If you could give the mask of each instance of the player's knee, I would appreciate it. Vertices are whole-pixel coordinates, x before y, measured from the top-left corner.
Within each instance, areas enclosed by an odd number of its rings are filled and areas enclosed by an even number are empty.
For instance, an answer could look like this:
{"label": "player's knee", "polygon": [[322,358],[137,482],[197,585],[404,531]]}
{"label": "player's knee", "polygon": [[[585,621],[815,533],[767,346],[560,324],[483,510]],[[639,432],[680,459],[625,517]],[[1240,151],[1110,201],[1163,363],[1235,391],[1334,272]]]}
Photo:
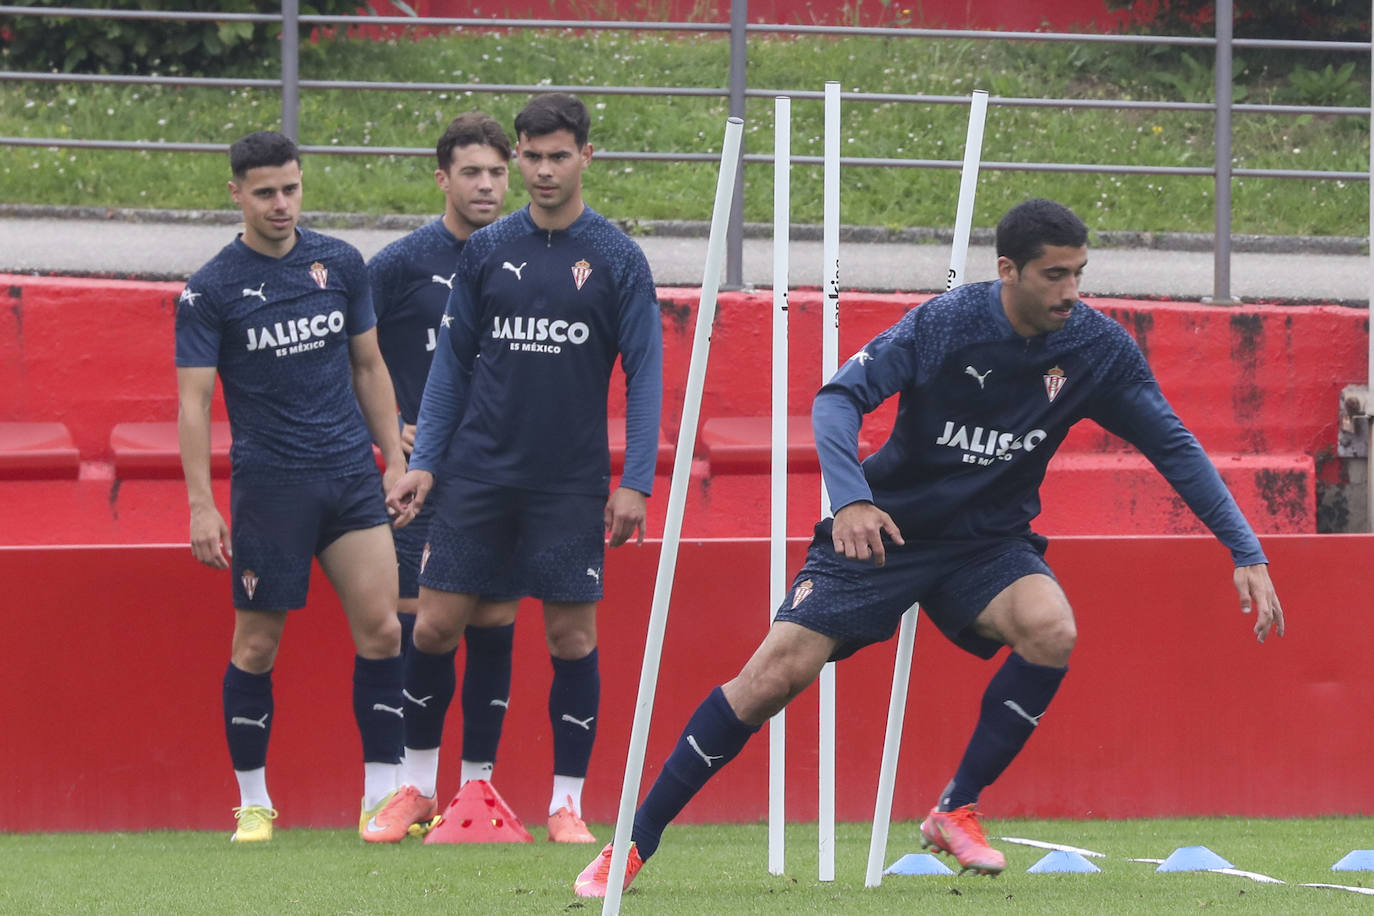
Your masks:
{"label": "player's knee", "polygon": [[552,657],[567,660],[574,660],[583,658],[590,654],[596,647],[596,638],[595,631],[588,632],[580,630],[569,630],[553,633],[548,633],[546,637],[548,649]]}
{"label": "player's knee", "polygon": [[385,613],[354,627],[354,641],[358,654],[365,658],[390,658],[400,653],[400,625],[394,613]]}
{"label": "player's knee", "polygon": [[275,662],[279,642],[267,634],[258,633],[246,635],[236,635],[231,654],[231,660],[235,667],[250,674],[264,674],[271,670]]}
{"label": "player's knee", "polygon": [[1023,641],[1023,645],[1017,648],[1018,653],[1028,661],[1042,665],[1060,667],[1067,665],[1076,643],[1077,633],[1073,617],[1068,613],[1043,622],[1027,635]]}
{"label": "player's knee", "polygon": [[570,660],[584,658],[597,647],[596,604],[575,604],[544,602],[544,614],[546,645],[551,655],[555,658]]}
{"label": "player's knee", "polygon": [[786,706],[807,684],[793,674],[785,665],[771,666],[748,666],[726,689],[727,698],[741,720],[752,725],[762,724]]}
{"label": "player's knee", "polygon": [[426,615],[422,613],[417,617],[412,636],[413,644],[418,650],[427,654],[442,654],[456,649],[462,634],[462,628],[452,625],[445,620]]}

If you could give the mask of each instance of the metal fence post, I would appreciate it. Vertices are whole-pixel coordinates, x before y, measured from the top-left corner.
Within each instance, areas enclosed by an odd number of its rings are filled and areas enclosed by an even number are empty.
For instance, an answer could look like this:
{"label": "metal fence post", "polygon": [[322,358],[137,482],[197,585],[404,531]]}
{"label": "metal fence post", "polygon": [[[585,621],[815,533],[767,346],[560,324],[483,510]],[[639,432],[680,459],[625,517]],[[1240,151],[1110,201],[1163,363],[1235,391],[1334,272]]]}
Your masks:
{"label": "metal fence post", "polygon": [[1235,304],[1231,294],[1231,235],[1232,213],[1231,189],[1232,171],[1232,70],[1233,0],[1216,0],[1215,126],[1214,153],[1214,287],[1212,297],[1203,300],[1216,304]]}
{"label": "metal fence post", "polygon": [[299,102],[299,0],[282,0],[281,69],[282,88],[281,93],[281,132],[293,141],[298,140]]}
{"label": "metal fence post", "polygon": [[[746,63],[747,55],[747,0],[732,0],[730,13],[729,112],[731,117],[745,120]],[[742,137],[739,162],[736,167],[733,196],[729,217],[726,240],[726,274],[723,289],[734,290],[742,289],[743,197],[744,178],[742,165],[745,142]]]}

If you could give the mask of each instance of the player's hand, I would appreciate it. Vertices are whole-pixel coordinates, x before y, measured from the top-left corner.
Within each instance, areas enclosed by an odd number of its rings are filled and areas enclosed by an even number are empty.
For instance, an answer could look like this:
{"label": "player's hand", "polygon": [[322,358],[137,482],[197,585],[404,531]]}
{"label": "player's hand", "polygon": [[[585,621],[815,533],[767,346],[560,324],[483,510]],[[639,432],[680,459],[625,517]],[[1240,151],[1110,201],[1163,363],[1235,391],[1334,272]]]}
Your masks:
{"label": "player's hand", "polygon": [[870,502],[860,501],[846,505],[835,514],[832,529],[832,540],[835,551],[848,558],[863,561],[872,559],[874,565],[880,567],[885,564],[885,548],[881,536],[885,531],[895,544],[904,544],[899,528],[889,515]]}
{"label": "player's hand", "polygon": [[1239,595],[1242,613],[1248,614],[1255,609],[1257,616],[1253,630],[1261,644],[1271,632],[1280,637],[1285,633],[1284,615],[1265,563],[1248,566],[1237,567],[1234,572],[1233,581]]}
{"label": "player's hand", "polygon": [[406,471],[395,484],[388,489],[386,499],[388,511],[393,517],[393,527],[402,528],[415,518],[421,509],[433,485],[434,479],[433,474],[424,470],[412,469]]}
{"label": "player's hand", "polygon": [[214,569],[229,569],[229,558],[233,556],[229,528],[215,506],[192,507],[190,525],[190,537],[193,556],[200,562]]}
{"label": "player's hand", "polygon": [[415,425],[402,423],[400,434],[402,448],[406,456],[410,456],[414,448],[416,427]]}
{"label": "player's hand", "polygon": [[610,496],[604,510],[603,517],[604,525],[609,537],[609,546],[616,547],[623,545],[638,531],[636,543],[642,545],[644,538],[644,527],[647,513],[646,498],[644,494],[634,489],[622,486],[617,488]]}
{"label": "player's hand", "polygon": [[392,488],[399,482],[406,472],[407,469],[405,464],[399,462],[395,464],[388,463],[382,477],[382,484],[384,494],[390,493]]}

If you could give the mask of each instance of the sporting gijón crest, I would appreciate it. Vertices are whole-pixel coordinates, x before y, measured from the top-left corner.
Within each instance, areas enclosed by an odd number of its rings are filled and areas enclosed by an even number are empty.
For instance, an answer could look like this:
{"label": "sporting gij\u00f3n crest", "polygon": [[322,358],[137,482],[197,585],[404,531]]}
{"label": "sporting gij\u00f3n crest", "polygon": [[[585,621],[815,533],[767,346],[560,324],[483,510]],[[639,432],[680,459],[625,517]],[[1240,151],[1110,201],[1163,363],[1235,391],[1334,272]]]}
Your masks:
{"label": "sporting gij\u00f3n crest", "polygon": [[328,280],[328,270],[320,261],[316,261],[311,264],[309,271],[310,275],[320,289],[326,289]]}
{"label": "sporting gij\u00f3n crest", "polygon": [[589,262],[584,259],[580,259],[571,267],[577,290],[580,290],[592,272],[592,268]]}
{"label": "sporting gij\u00f3n crest", "polygon": [[1059,393],[1066,381],[1066,377],[1062,369],[1058,366],[1054,366],[1045,372],[1043,379],[1049,402],[1053,402]]}

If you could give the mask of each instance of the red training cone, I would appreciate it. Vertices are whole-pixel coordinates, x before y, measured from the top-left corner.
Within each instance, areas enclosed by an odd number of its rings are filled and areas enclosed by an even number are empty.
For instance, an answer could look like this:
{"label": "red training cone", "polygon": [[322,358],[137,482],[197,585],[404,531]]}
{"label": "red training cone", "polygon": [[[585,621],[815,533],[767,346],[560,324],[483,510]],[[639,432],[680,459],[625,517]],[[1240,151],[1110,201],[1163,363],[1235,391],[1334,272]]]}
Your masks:
{"label": "red training cone", "polygon": [[444,811],[438,824],[425,835],[424,843],[467,843],[532,842],[533,838],[488,780],[471,780],[463,785]]}

